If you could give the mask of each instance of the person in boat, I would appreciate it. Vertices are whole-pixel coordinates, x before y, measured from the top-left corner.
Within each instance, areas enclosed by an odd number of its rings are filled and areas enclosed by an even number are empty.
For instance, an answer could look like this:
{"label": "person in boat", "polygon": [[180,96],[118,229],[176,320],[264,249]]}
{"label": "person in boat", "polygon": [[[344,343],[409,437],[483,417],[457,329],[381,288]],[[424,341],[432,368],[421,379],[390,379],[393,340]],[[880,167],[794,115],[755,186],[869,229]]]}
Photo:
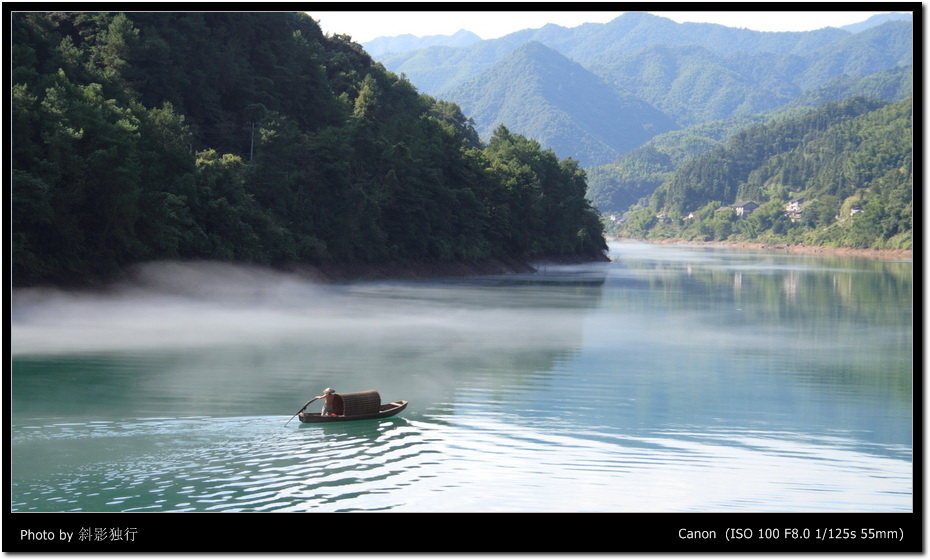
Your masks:
{"label": "person in boat", "polygon": [[326,388],[323,393],[323,395],[317,396],[316,399],[324,399],[324,403],[321,414],[323,416],[333,416],[333,406],[335,399],[335,391],[331,388]]}

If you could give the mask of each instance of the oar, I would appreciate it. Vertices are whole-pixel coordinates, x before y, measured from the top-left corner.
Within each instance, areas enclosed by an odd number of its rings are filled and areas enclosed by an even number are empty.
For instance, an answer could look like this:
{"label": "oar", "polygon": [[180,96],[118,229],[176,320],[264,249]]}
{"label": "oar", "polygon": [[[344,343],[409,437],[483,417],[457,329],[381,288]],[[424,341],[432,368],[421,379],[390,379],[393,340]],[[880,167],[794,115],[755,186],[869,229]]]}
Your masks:
{"label": "oar", "polygon": [[289,419],[285,425],[285,428],[289,422],[301,412],[305,410],[307,406],[316,400],[318,400],[318,396],[317,398],[312,399],[303,405],[303,407]]}

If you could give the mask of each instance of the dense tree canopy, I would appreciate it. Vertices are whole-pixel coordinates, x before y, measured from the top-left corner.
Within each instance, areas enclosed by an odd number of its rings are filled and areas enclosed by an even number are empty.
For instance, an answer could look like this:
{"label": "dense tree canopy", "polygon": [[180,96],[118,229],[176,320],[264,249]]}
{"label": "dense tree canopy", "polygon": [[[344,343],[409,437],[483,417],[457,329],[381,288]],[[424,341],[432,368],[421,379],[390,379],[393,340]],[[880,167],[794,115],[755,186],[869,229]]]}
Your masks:
{"label": "dense tree canopy", "polygon": [[295,262],[423,262],[531,256],[555,252],[601,252],[606,249],[599,220],[585,197],[585,175],[572,160],[561,161],[532,141],[502,129],[487,146],[481,144],[471,122],[456,105],[419,94],[407,80],[384,70],[347,36],[324,37],[315,21],[302,13],[22,13],[12,14],[12,275],[14,283],[79,282],[107,278],[127,265],[144,260],[175,258],[220,259],[280,265]]}
{"label": "dense tree canopy", "polygon": [[[740,132],[726,143],[683,165],[656,189],[649,202],[630,212],[619,228],[619,232],[636,237],[673,237],[706,241],[752,240],[868,248],[910,249],[913,243],[913,105],[911,96],[892,104],[859,97],[826,105],[798,116],[781,118]],[[754,202],[759,208],[740,217],[733,206],[740,202]]]}
{"label": "dense tree canopy", "polygon": [[615,215],[621,214],[631,206],[649,198],[658,187],[673,176],[674,172],[690,161],[723,144],[731,137],[744,130],[764,123],[776,117],[783,119],[800,116],[827,103],[841,101],[854,97],[864,97],[885,101],[900,101],[912,94],[913,67],[904,66],[865,76],[842,76],[816,89],[805,92],[788,105],[775,111],[703,123],[656,136],[645,145],[618,158],[610,164],[586,169],[588,175],[589,197],[602,212]]}

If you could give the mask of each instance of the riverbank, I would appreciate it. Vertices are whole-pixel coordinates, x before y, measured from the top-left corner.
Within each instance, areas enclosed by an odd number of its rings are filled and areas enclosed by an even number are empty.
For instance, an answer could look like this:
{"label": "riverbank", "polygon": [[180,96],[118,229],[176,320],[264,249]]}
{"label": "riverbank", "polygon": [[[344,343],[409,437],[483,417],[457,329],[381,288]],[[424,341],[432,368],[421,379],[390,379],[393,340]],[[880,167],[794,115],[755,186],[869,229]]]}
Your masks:
{"label": "riverbank", "polygon": [[769,251],[793,254],[824,255],[831,255],[886,260],[913,261],[912,250],[858,249],[854,248],[800,245],[793,245],[770,243],[736,242],[709,242],[678,240],[673,239],[665,240],[637,240],[621,238],[610,238],[614,241],[635,241],[652,244],[669,245],[712,246],[759,251]]}
{"label": "riverbank", "polygon": [[[168,260],[140,263],[127,267],[111,277],[92,282],[49,282],[13,286],[18,290],[45,290],[94,291],[125,283],[152,283],[163,283],[167,277],[169,284],[186,283],[202,283],[203,279],[196,279],[196,274],[232,274],[236,271],[282,273],[293,275],[310,282],[325,284],[352,282],[401,280],[422,280],[442,278],[463,278],[471,276],[530,274],[547,265],[560,264],[580,264],[592,262],[610,262],[606,254],[569,254],[565,255],[546,255],[523,259],[502,259],[459,262],[442,262],[399,264],[377,263],[354,263],[320,264],[292,263],[275,267],[239,262],[201,261],[176,261]],[[186,277],[191,273],[195,275],[194,279]]]}
{"label": "riverbank", "polygon": [[581,264],[589,262],[607,262],[611,260],[605,255],[570,254],[568,255],[545,255],[522,260],[490,260],[459,262],[439,262],[402,265],[394,264],[335,264],[313,265],[296,264],[286,267],[287,271],[297,274],[312,281],[326,283],[355,281],[408,280],[449,277],[453,278],[473,276],[530,273],[536,272],[539,266],[546,264]]}

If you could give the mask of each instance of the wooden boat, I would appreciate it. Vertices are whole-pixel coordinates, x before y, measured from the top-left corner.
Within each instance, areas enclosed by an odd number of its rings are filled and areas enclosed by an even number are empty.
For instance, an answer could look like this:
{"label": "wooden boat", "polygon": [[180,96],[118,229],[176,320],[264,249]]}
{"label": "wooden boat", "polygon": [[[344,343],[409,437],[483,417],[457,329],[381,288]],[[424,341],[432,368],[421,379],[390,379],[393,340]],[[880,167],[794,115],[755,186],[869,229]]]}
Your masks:
{"label": "wooden boat", "polygon": [[299,412],[299,420],[304,423],[316,423],[339,422],[385,418],[395,415],[404,410],[409,402],[401,400],[381,405],[381,398],[377,391],[371,390],[352,393],[337,393],[334,400],[332,416],[323,416],[319,413]]}

